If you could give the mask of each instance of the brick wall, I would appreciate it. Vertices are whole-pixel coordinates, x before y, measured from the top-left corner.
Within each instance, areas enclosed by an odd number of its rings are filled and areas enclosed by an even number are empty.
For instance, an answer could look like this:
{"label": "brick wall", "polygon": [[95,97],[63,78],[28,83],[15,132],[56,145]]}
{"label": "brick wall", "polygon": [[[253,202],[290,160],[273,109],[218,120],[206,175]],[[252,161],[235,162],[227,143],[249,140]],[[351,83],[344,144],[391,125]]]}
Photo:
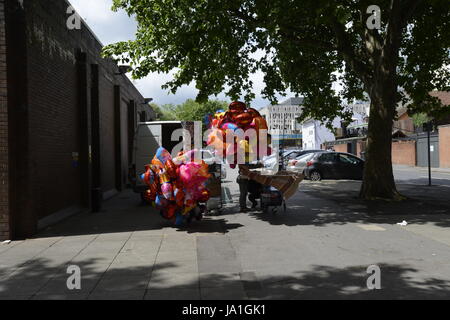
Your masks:
{"label": "brick wall", "polygon": [[114,130],[115,126],[114,99],[114,82],[109,78],[100,75],[99,84],[100,90],[100,116],[101,120],[100,129],[101,166],[101,172],[102,190],[105,192],[115,189],[116,174],[115,171],[115,151],[116,151]]}
{"label": "brick wall", "polygon": [[450,125],[446,125],[444,126],[440,126],[439,129],[439,161],[440,167],[445,168],[450,168]]}
{"label": "brick wall", "polygon": [[5,21],[5,15],[4,0],[0,0],[0,5],[0,241],[5,240],[10,238],[9,209],[9,166],[8,121],[7,85],[6,46]]}
{"label": "brick wall", "polygon": [[367,142],[366,140],[362,140],[361,142],[361,140],[357,142],[357,154],[355,154],[359,157],[362,157],[361,153],[366,151],[366,146]]}
{"label": "brick wall", "polygon": [[81,178],[80,167],[72,164],[72,153],[80,152],[79,127],[77,104],[77,77],[76,54],[70,32],[65,26],[65,15],[61,13],[66,7],[63,1],[34,1],[26,3],[25,7],[27,20],[27,43],[28,53],[27,57],[28,77],[29,110],[30,152],[32,156],[31,169],[33,173],[31,180],[34,209],[39,219],[70,206],[81,206]]}
{"label": "brick wall", "polygon": [[[2,151],[9,146],[3,142],[8,140],[8,126],[6,105],[6,95],[0,79],[0,174],[2,181],[8,181],[8,173],[14,172],[14,181],[18,181],[14,187],[14,211],[9,217],[18,237],[27,237],[36,231],[37,221],[54,213],[72,207],[89,206],[91,197],[87,195],[92,185],[92,164],[89,152],[92,141],[91,89],[92,85],[91,66],[98,66],[99,74],[98,87],[100,162],[101,189],[105,192],[116,187],[116,154],[117,142],[114,138],[118,123],[127,123],[127,119],[117,119],[115,112],[115,87],[119,88],[124,105],[128,105],[129,101],[143,102],[143,98],[127,77],[117,75],[118,69],[114,61],[100,58],[102,45],[84,23],[81,30],[70,30],[66,27],[68,2],[64,0],[48,0],[43,1],[24,1],[24,7],[18,8],[18,1],[7,2],[12,18],[15,27],[22,26],[23,40],[8,40],[9,48],[22,53],[20,58],[14,57],[14,65],[23,78],[16,80],[13,85],[8,79],[8,87],[13,86],[12,93],[21,93],[20,109],[14,109],[14,140],[19,138],[24,141],[14,154],[14,170],[8,170],[8,153]],[[0,188],[0,235],[10,224],[4,210],[8,210],[8,197],[2,195],[8,193],[8,185],[1,183]],[[0,70],[4,68],[2,54],[3,26],[0,22]],[[127,170],[127,145],[121,148],[123,154],[123,173]],[[79,154],[78,164],[72,157]],[[129,137],[125,137],[121,140],[125,144]],[[0,16],[4,12],[0,6]]]}
{"label": "brick wall", "polygon": [[346,154],[347,150],[347,144],[345,143],[343,144],[337,144],[333,146],[335,151],[338,152],[345,152]]}
{"label": "brick wall", "polygon": [[416,165],[416,141],[392,141],[392,163],[395,164],[414,166]]}
{"label": "brick wall", "polygon": [[393,126],[394,130],[400,130],[404,132],[406,134],[410,134],[414,133],[414,125],[412,120],[406,112],[400,116],[398,120],[394,122]]}

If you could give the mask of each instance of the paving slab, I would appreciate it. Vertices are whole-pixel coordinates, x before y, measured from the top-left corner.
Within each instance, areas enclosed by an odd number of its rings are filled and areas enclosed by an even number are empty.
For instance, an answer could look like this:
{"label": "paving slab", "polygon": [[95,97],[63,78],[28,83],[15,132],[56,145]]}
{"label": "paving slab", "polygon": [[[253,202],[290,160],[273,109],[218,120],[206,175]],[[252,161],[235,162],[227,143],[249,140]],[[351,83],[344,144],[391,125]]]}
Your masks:
{"label": "paving slab", "polygon": [[160,250],[157,255],[157,260],[156,258],[157,263],[169,263],[174,262],[172,263],[183,261],[197,261],[197,250],[180,250],[176,249],[178,250]]}
{"label": "paving slab", "polygon": [[164,262],[159,262],[157,261],[153,268],[154,272],[163,273],[173,273],[171,274],[180,273],[198,273],[199,269],[199,268],[198,264],[196,260],[174,260],[176,261]]}
{"label": "paving slab", "polygon": [[111,291],[103,292],[96,291],[89,295],[88,299],[91,300],[143,300],[143,299],[145,292],[144,290],[126,290],[124,291]]}
{"label": "paving slab", "polygon": [[69,289],[67,285],[67,281],[70,275],[68,274],[59,274],[54,277],[43,286],[35,295],[49,296],[53,294],[65,296],[66,295],[88,295],[95,287],[99,281],[102,275],[100,274],[85,274],[81,273],[80,289]]}
{"label": "paving slab", "polygon": [[154,272],[151,277],[148,287],[149,290],[156,289],[171,289],[176,290],[181,288],[186,289],[199,289],[199,277],[198,273],[188,273]]}
{"label": "paving slab", "polygon": [[12,277],[6,280],[2,280],[0,284],[0,297],[17,296],[32,295],[38,292],[52,277],[43,275],[42,276],[28,277]]}
{"label": "paving slab", "polygon": [[199,277],[200,279],[200,288],[211,288],[232,287],[242,287],[241,279],[239,273],[200,273]]}
{"label": "paving slab", "polygon": [[202,273],[238,273],[242,270],[241,265],[237,258],[236,253],[228,237],[226,236],[205,236],[197,238],[197,248],[199,272]]}
{"label": "paving slab", "polygon": [[200,291],[202,300],[240,300],[249,299],[244,289],[241,284],[241,286],[224,287],[210,288],[201,288]]}
{"label": "paving slab", "polygon": [[126,253],[120,253],[116,255],[111,265],[116,265],[123,268],[131,267],[136,266],[138,267],[143,266],[152,266],[154,265],[157,254],[156,252],[150,253],[141,254],[133,252],[133,253],[128,252]]}
{"label": "paving slab", "polygon": [[49,293],[45,293],[41,294],[36,294],[29,299],[34,300],[86,300],[90,294],[86,293],[75,293],[71,294],[57,293],[53,293],[47,294]]}
{"label": "paving slab", "polygon": [[200,288],[191,289],[179,288],[175,290],[171,289],[151,289],[146,292],[144,299],[147,300],[200,300]]}
{"label": "paving slab", "polygon": [[109,276],[102,277],[96,287],[95,287],[93,292],[116,291],[137,291],[142,290],[142,297],[150,279],[150,274],[146,277],[141,274],[135,274],[129,273],[128,275],[116,274]]}
{"label": "paving slab", "polygon": [[0,242],[0,255],[5,252],[22,243],[24,241],[11,241],[10,243],[6,243]]}

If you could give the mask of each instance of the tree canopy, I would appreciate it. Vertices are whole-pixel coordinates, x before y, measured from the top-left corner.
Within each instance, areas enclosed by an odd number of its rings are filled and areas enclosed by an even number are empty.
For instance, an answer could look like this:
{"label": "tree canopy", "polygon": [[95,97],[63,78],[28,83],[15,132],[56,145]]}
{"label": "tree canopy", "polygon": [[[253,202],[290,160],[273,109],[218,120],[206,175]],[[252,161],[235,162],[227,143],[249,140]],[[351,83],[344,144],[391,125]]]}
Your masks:
{"label": "tree canopy", "polygon": [[158,120],[167,120],[190,121],[203,121],[205,116],[205,115],[214,113],[219,110],[224,110],[228,108],[228,103],[224,101],[214,100],[210,100],[201,103],[196,101],[192,99],[187,99],[184,103],[177,105],[167,104],[160,106],[156,104],[151,104],[151,107],[156,111]]}
{"label": "tree canopy", "polygon": [[[448,0],[407,0],[381,1],[365,0],[359,1],[286,0],[114,0],[114,9],[123,8],[139,22],[136,40],[116,43],[105,48],[105,54],[119,56],[123,62],[130,63],[134,68],[133,75],[139,79],[152,72],[168,72],[176,68],[176,76],[164,86],[174,92],[181,86],[195,81],[199,93],[198,100],[204,101],[211,95],[219,93],[228,88],[227,93],[233,100],[244,94],[248,102],[254,97],[253,86],[249,76],[258,69],[264,73],[265,86],[262,95],[274,102],[276,93],[282,93],[289,89],[294,93],[305,96],[308,115],[324,120],[342,114],[342,100],[364,99],[363,92],[371,90],[367,84],[374,78],[375,65],[381,62],[380,57],[388,46],[393,50],[399,47],[398,72],[398,86],[406,90],[416,103],[410,107],[418,111],[431,108],[438,109],[437,99],[426,95],[431,89],[450,90],[450,73],[448,67],[450,63],[450,17]],[[381,28],[370,30],[366,25],[368,6],[376,4],[381,10]],[[333,91],[332,86],[334,81],[342,81],[343,90],[339,95]]]}
{"label": "tree canopy", "polygon": [[[311,117],[326,122],[338,116],[349,119],[350,113],[344,102],[368,97],[371,103],[367,143],[367,158],[361,195],[365,198],[399,198],[394,183],[391,159],[392,127],[398,101],[413,101],[407,105],[411,113],[426,112],[436,116],[450,111],[450,106],[443,107],[438,99],[427,94],[434,89],[450,91],[450,2],[446,0],[346,0],[338,1],[314,0],[114,0],[114,9],[123,8],[138,21],[137,40],[117,43],[106,47],[104,53],[134,67],[133,77],[141,78],[152,72],[168,72],[175,69],[177,74],[164,87],[176,92],[177,88],[194,81],[199,92],[197,101],[206,101],[208,97],[224,91],[234,100],[243,95],[248,103],[255,95],[250,75],[260,70],[264,75],[263,97],[275,102],[277,94],[282,94],[288,89],[295,94],[304,97],[303,117]],[[332,89],[335,82],[340,82],[342,90],[338,92]]]}
{"label": "tree canopy", "polygon": [[170,112],[173,105],[167,105],[159,106],[159,105],[155,103],[151,103],[150,106],[154,111],[156,116],[156,119],[162,121],[167,121],[176,120],[175,116]]}

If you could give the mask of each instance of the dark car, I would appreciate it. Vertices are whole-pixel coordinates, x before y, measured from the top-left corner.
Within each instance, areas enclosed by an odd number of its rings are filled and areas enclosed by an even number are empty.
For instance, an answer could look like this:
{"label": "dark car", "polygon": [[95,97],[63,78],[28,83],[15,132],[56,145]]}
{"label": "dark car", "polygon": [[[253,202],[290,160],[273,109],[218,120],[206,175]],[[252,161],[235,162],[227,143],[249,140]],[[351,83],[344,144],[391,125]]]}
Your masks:
{"label": "dark car", "polygon": [[308,179],[315,181],[319,181],[323,179],[342,179],[361,180],[363,176],[364,161],[361,159],[351,154],[336,152],[322,152],[318,153],[315,153],[307,163],[304,169],[304,173]]}

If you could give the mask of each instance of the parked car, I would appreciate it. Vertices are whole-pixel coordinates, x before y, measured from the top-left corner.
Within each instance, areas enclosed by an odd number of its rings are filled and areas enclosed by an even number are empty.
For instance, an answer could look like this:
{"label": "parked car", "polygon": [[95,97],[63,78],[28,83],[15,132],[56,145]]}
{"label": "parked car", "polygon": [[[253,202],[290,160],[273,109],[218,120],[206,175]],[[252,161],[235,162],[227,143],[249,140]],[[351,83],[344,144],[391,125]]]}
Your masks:
{"label": "parked car", "polygon": [[220,166],[220,178],[222,179],[226,179],[227,174],[226,170],[226,166],[224,162],[220,159],[216,157],[214,153],[210,150],[206,149],[202,149],[201,152],[201,156],[203,161],[211,167],[214,166]]}
{"label": "parked car", "polygon": [[293,160],[301,157],[306,154],[320,152],[326,151],[324,150],[294,150],[284,155],[285,163],[288,164],[290,160]]}
{"label": "parked car", "polygon": [[361,180],[363,176],[364,161],[361,159],[351,154],[338,152],[319,152],[313,154],[309,159],[301,158],[303,163],[306,159],[306,164],[303,170],[303,172],[307,178],[315,181],[319,181],[323,179],[342,179]]}
{"label": "parked car", "polygon": [[322,150],[318,151],[306,153],[301,155],[294,159],[289,161],[286,170],[300,173],[304,173],[304,169],[307,167],[308,161],[309,161],[318,153],[322,153],[326,151]]}
{"label": "parked car", "polygon": [[[294,159],[297,159],[306,154],[323,151],[325,150],[299,150],[293,149],[295,150],[290,150],[280,151],[279,159],[279,163],[281,167],[281,161],[284,161],[284,166],[289,166],[290,161]],[[264,159],[264,161],[265,167],[269,167],[271,168],[275,167],[276,163],[276,154],[273,154]]]}
{"label": "parked car", "polygon": [[321,150],[289,150],[284,153],[283,158],[284,158],[286,162],[290,160],[292,160],[301,156],[307,153],[316,152],[317,152]]}

